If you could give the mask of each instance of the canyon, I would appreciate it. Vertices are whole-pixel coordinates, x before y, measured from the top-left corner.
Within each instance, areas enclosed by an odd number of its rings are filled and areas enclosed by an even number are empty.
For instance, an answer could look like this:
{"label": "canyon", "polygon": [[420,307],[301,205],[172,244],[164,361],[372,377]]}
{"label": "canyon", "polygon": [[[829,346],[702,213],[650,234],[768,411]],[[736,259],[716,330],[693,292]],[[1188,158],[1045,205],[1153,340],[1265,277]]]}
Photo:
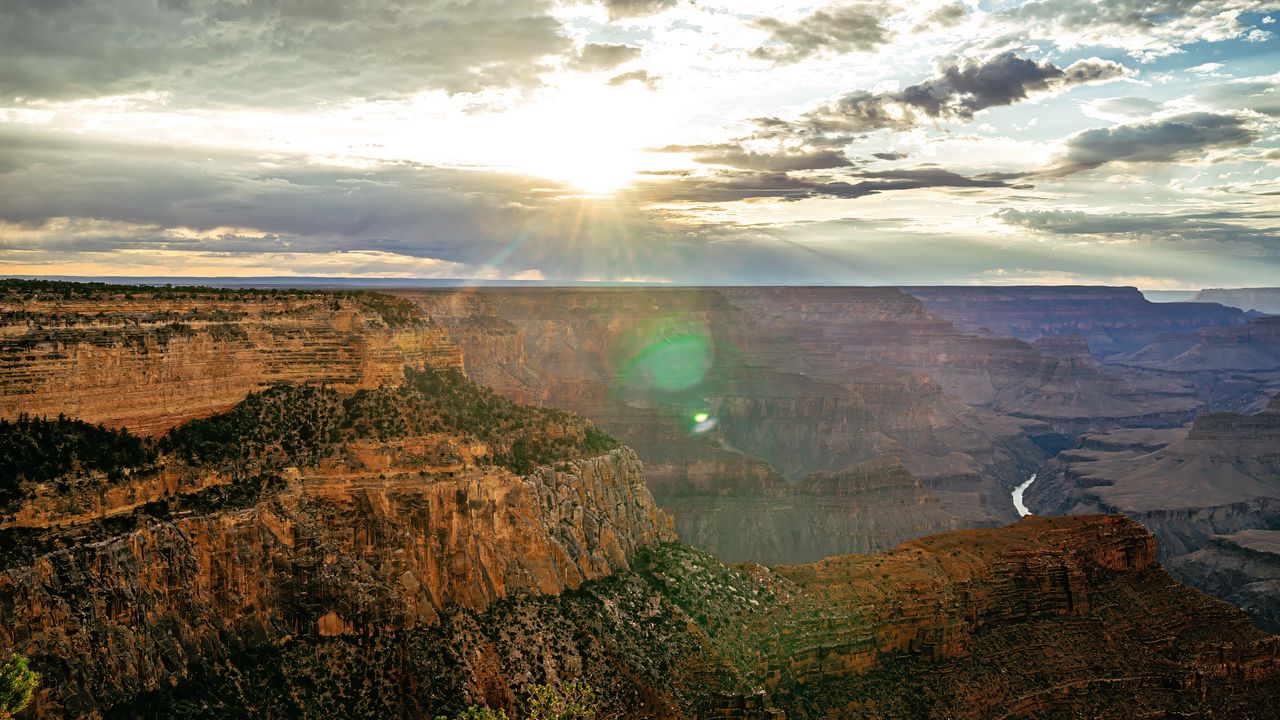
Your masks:
{"label": "canyon", "polygon": [[[33,710],[35,717],[433,717],[479,703],[513,712],[529,683],[584,678],[598,691],[605,717],[707,718],[1179,716],[1261,718],[1279,701],[1280,643],[1274,632],[1280,398],[1263,400],[1266,373],[1253,370],[1239,393],[1210,392],[1205,371],[1099,361],[1090,333],[1139,353],[1170,329],[1258,344],[1267,320],[1218,313],[1141,321],[1132,332],[1102,321],[1032,337],[1006,337],[941,316],[920,299],[895,288],[488,288],[368,292],[222,290],[6,283],[0,416],[11,454],[29,437],[66,450],[0,495],[0,652],[21,651],[46,678]],[[1034,515],[1019,520],[1009,493],[1036,473],[1024,497]]]}

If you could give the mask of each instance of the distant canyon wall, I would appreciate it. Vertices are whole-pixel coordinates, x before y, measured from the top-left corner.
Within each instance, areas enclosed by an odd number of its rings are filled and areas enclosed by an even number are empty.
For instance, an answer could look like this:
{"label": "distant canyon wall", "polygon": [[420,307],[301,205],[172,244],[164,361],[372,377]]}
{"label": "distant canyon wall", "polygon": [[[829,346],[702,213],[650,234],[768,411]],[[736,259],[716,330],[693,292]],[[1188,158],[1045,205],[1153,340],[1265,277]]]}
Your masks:
{"label": "distant canyon wall", "polygon": [[279,381],[318,381],[346,389],[399,382],[404,366],[459,367],[462,355],[443,329],[422,317],[403,316],[403,308],[382,307],[391,298],[353,294],[217,291],[168,292],[141,288],[99,290],[91,294],[9,292],[0,294],[0,416],[63,414],[154,435],[187,419],[207,416],[232,406],[249,392]]}

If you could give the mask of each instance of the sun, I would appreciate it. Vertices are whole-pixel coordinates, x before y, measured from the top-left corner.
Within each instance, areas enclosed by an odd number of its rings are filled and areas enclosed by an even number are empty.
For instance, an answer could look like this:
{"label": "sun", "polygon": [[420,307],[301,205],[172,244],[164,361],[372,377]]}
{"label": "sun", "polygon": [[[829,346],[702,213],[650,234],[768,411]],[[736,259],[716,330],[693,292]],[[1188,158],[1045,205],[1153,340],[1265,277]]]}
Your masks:
{"label": "sun", "polygon": [[515,169],[559,182],[584,193],[606,195],[615,193],[632,183],[650,160],[644,150],[652,128],[648,120],[654,112],[652,104],[635,89],[602,87],[598,85],[565,87],[556,97],[518,114],[521,143],[510,158]]}

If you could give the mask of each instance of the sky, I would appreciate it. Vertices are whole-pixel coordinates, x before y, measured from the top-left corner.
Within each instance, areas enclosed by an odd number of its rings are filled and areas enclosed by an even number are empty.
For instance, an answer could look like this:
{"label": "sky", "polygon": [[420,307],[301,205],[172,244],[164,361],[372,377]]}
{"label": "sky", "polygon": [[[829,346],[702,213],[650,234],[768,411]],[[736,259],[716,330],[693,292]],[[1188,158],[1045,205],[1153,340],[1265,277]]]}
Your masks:
{"label": "sky", "polygon": [[1157,291],[1280,284],[1280,0],[1114,0],[781,2],[748,0],[0,0],[0,275],[329,276],[730,284],[1119,284]]}

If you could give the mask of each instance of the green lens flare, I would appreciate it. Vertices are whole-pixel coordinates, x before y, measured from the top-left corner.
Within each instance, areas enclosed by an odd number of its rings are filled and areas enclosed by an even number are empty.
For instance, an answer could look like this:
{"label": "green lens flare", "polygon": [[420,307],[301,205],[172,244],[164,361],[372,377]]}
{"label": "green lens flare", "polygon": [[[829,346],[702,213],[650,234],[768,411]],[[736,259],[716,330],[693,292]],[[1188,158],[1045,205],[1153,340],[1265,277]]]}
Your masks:
{"label": "green lens flare", "polygon": [[639,353],[630,365],[630,376],[654,389],[669,392],[685,390],[695,386],[702,382],[713,361],[713,353],[705,337],[690,334],[659,337]]}

